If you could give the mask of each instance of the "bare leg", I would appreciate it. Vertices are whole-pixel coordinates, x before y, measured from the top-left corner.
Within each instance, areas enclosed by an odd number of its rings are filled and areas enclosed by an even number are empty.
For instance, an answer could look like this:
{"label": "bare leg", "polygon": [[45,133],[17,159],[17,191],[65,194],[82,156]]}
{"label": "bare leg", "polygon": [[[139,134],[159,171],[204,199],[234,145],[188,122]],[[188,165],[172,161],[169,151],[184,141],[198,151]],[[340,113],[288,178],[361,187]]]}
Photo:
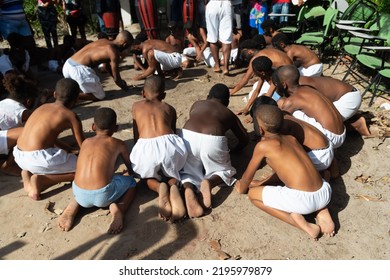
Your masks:
{"label": "bare leg", "polygon": [[80,100],[84,100],[99,101],[99,99],[95,97],[92,93],[85,93],[81,92],[79,95],[78,99]]}
{"label": "bare leg", "polygon": [[346,124],[350,125],[353,128],[361,135],[364,136],[370,136],[371,134],[367,125],[366,120],[364,117],[359,114],[358,115],[357,117],[353,117],[353,119],[349,119]]}
{"label": "bare leg", "polygon": [[189,183],[184,183],[184,188],[185,200],[188,214],[189,218],[195,218],[199,217],[203,215],[204,211],[201,205],[200,205],[196,195],[193,189],[193,185]]}
{"label": "bare leg", "polygon": [[170,200],[172,208],[172,215],[171,219],[173,223],[174,222],[183,219],[186,214],[186,209],[179,190],[177,186],[173,184],[170,188]]}
{"label": "bare leg", "polygon": [[340,176],[340,172],[336,158],[334,158],[331,164],[328,169],[328,170],[330,173],[330,179],[334,179],[339,177]]}
{"label": "bare leg", "polygon": [[221,72],[219,58],[219,50],[218,43],[210,43],[210,47],[212,55],[212,56],[215,62],[214,69],[213,67],[214,72],[220,73]]}
{"label": "bare leg", "polygon": [[21,173],[24,189],[29,195],[31,188],[31,179],[32,173],[26,170],[22,170]]}
{"label": "bare leg", "polygon": [[303,216],[298,214],[291,214],[280,210],[265,206],[262,200],[262,192],[265,187],[254,187],[249,190],[248,195],[249,198],[254,205],[269,214],[304,231],[310,235],[316,241],[320,232],[320,228],[318,225],[307,223]]}
{"label": "bare leg", "polygon": [[169,220],[172,214],[172,207],[169,198],[169,188],[167,184],[158,182],[156,179],[149,179],[145,182],[147,182],[148,187],[158,193],[159,197],[158,199],[159,209],[159,214],[162,219],[166,221]]}
{"label": "bare leg", "polygon": [[209,178],[210,179],[205,179],[201,182],[200,189],[200,193],[202,197],[203,208],[208,209],[211,207],[211,191],[213,187],[220,185],[225,184],[223,180],[218,175],[214,175]]}
{"label": "bare leg", "polygon": [[321,230],[320,226],[317,225],[312,223],[307,222],[303,216],[303,215],[295,213],[291,213],[290,215],[293,220],[294,220],[298,227],[307,233],[315,240],[317,240]]}
{"label": "bare leg", "polygon": [[17,177],[21,176],[21,170],[19,166],[15,163],[13,155],[12,156],[12,152],[8,157],[0,166],[0,171],[7,175],[13,176],[17,176]]}
{"label": "bare leg", "polygon": [[222,44],[222,50],[224,63],[223,68],[223,73],[224,75],[228,75],[229,73],[229,63],[231,51],[231,44]]}
{"label": "bare leg", "polygon": [[131,203],[134,199],[136,191],[137,190],[133,187],[133,188],[129,189],[122,197],[118,203],[112,203],[109,207],[112,218],[108,231],[109,234],[116,234],[122,231],[122,230],[124,226],[124,220],[127,210]]}
{"label": "bare leg", "polygon": [[[54,185],[58,183],[67,182],[71,182],[74,178],[74,173],[66,173],[64,174],[53,174],[39,175],[33,174],[30,178],[30,188],[28,192],[29,197],[35,200],[39,200],[41,192]],[[23,170],[22,172],[22,179],[23,177]]]}
{"label": "bare leg", "polygon": [[62,231],[68,231],[72,228],[75,216],[76,216],[78,212],[80,207],[78,203],[73,199],[68,205],[64,211],[60,216],[58,220],[58,225]]}
{"label": "bare leg", "polygon": [[324,208],[320,210],[317,213],[316,219],[318,224],[320,228],[322,233],[325,234],[330,235],[328,236],[333,237],[335,233],[334,228],[335,230],[335,226],[333,221],[328,210],[328,208]]}

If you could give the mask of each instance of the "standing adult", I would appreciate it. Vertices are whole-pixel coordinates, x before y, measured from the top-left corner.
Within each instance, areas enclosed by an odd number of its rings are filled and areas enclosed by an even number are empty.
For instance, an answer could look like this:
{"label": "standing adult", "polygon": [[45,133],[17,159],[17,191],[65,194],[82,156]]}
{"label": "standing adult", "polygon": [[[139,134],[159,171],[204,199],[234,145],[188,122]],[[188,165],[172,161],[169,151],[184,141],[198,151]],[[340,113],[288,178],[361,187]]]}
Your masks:
{"label": "standing adult", "polygon": [[223,69],[222,71],[224,75],[229,75],[229,63],[231,48],[232,39],[233,21],[233,13],[232,4],[230,0],[210,0],[206,6],[206,14],[207,36],[207,40],[210,44],[212,55],[215,61],[214,72],[221,72],[221,67],[219,59],[219,41],[222,45],[222,50],[224,63],[223,64]]}
{"label": "standing adult", "polygon": [[121,13],[121,6],[119,0],[100,0],[101,4],[101,13],[105,28],[105,32],[110,40],[113,40],[118,34],[121,27],[121,30],[125,29],[124,28]]}
{"label": "standing adult", "polygon": [[[38,12],[38,16],[45,39],[46,44],[48,49],[52,49],[54,43],[54,48],[58,46],[57,23],[57,16],[58,14],[55,5],[57,0],[38,0],[38,6],[37,10]],[[51,41],[51,40],[53,40],[53,45]]]}
{"label": "standing adult", "polygon": [[66,20],[69,26],[71,33],[72,37],[76,38],[77,36],[77,28],[79,32],[82,39],[86,39],[85,29],[86,17],[82,9],[81,1],[79,0],[63,0],[63,8],[66,16]]}
{"label": "standing adult", "polygon": [[[291,0],[272,0],[271,9],[271,13],[274,14],[288,14],[290,10]],[[281,23],[289,21],[287,16],[273,16],[269,18],[275,22]]]}

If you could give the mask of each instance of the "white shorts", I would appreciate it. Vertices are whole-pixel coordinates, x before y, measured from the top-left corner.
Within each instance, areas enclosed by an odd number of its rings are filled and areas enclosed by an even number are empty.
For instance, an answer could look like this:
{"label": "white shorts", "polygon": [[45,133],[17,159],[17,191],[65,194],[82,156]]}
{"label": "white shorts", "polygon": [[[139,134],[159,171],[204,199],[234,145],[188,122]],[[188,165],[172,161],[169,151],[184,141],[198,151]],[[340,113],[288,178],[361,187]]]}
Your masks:
{"label": "white shorts", "polygon": [[64,78],[71,78],[76,81],[79,85],[80,89],[83,93],[90,93],[94,95],[97,99],[101,100],[105,98],[105,93],[101,84],[100,79],[92,68],[87,66],[81,65],[75,62],[70,58],[65,62],[62,70]]}
{"label": "white shorts", "polygon": [[176,52],[172,53],[166,53],[158,50],[154,50],[154,56],[156,60],[160,63],[162,71],[163,70],[169,70],[176,69],[180,67],[182,62],[181,54]]}
{"label": "white shorts", "polygon": [[310,66],[307,68],[299,67],[298,69],[301,75],[303,76],[312,77],[316,77],[321,76],[323,69],[323,64],[321,63],[317,64],[315,64]]}
{"label": "white shorts", "polygon": [[330,201],[332,191],[330,186],[327,182],[323,180],[322,187],[318,190],[314,192],[309,192],[292,189],[288,187],[284,186],[266,186],[263,188],[262,197],[264,205],[276,209],[290,213],[295,213],[304,215],[308,214],[313,213],[327,206]]}
{"label": "white shorts", "polygon": [[227,138],[224,136],[216,136],[199,133],[184,129],[180,133],[184,140],[188,153],[186,164],[180,173],[182,183],[190,182],[190,183],[199,188],[202,180],[207,179],[215,175],[217,175],[229,186],[233,185],[236,179],[232,177],[236,174],[236,169],[231,164]]}
{"label": "white shorts", "polygon": [[210,0],[206,6],[206,15],[207,37],[207,41],[211,43],[216,43],[219,41],[224,44],[231,44],[232,40],[233,20],[233,8],[230,1]]}
{"label": "white shorts", "polygon": [[8,155],[9,151],[7,141],[7,130],[0,130],[0,155]]}
{"label": "white shorts", "polygon": [[[262,86],[257,97],[259,97],[267,93],[270,87],[270,84],[266,81],[264,81]],[[249,92],[248,97],[244,97],[243,100],[245,103],[249,103],[248,102],[251,98],[256,89],[259,82],[258,80],[257,82],[255,82],[253,86],[251,91]],[[280,99],[280,95],[278,95],[275,91],[272,97],[275,101],[278,101]]]}
{"label": "white shorts", "polygon": [[361,105],[362,100],[361,97],[361,93],[359,90],[355,89],[354,91],[349,92],[345,94],[338,100],[334,102],[333,103],[336,108],[339,112],[342,117],[343,121],[347,120],[356,114]]}
{"label": "white shorts", "polygon": [[58,174],[71,173],[75,172],[76,168],[77,157],[73,154],[68,153],[64,150],[57,148],[51,148],[33,151],[22,151],[15,145],[13,152],[14,157],[16,162],[22,170],[26,170],[34,174],[42,175],[47,174]]}
{"label": "white shorts", "polygon": [[183,140],[177,134],[169,134],[153,138],[141,138],[137,141],[130,154],[130,159],[134,172],[138,174],[143,179],[150,178],[154,178],[161,181],[160,171],[167,177],[180,180],[179,172],[183,167],[186,161],[187,155],[187,151]]}
{"label": "white shorts", "polygon": [[342,134],[340,135],[334,133],[326,129],[317,121],[313,118],[308,116],[303,112],[299,110],[296,110],[292,115],[297,118],[306,122],[314,126],[322,132],[332,144],[334,149],[338,148],[339,147],[343,144],[346,137],[346,129],[344,125],[344,130]]}
{"label": "white shorts", "polygon": [[315,167],[318,171],[326,170],[331,164],[333,160],[334,156],[334,150],[332,145],[329,141],[329,145],[325,148],[321,149],[316,149],[309,152],[308,151],[308,155]]}
{"label": "white shorts", "polygon": [[[205,63],[208,67],[214,67],[215,63],[214,59],[212,56],[211,51],[209,47],[206,47],[203,53],[203,59]],[[192,57],[196,57],[197,54],[196,53],[195,47],[188,47],[183,50],[183,55],[186,55]],[[186,61],[188,59],[184,57],[182,61]]]}

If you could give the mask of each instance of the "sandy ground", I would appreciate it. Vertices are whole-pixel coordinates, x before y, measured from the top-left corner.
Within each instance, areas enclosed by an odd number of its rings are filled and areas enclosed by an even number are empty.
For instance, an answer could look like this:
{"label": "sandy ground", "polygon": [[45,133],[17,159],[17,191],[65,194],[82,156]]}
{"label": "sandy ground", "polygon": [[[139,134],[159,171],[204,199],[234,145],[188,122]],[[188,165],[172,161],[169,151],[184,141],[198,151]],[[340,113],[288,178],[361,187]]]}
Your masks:
{"label": "sandy ground", "polygon": [[[175,225],[158,219],[157,194],[140,185],[137,195],[127,214],[125,228],[121,234],[113,236],[106,233],[111,218],[107,209],[90,209],[81,211],[71,232],[61,232],[57,226],[58,216],[72,198],[72,191],[69,183],[59,184],[45,191],[40,202],[29,199],[23,189],[21,178],[0,175],[0,259],[10,260],[89,259],[155,259],[188,260],[219,259],[220,255],[213,249],[210,242],[218,241],[229,259],[290,259],[295,260],[390,259],[390,192],[389,173],[390,139],[377,137],[364,138],[353,132],[348,134],[344,145],[338,149],[336,156],[340,166],[341,176],[331,182],[333,193],[329,208],[336,225],[336,234],[333,238],[323,237],[316,242],[303,232],[270,216],[253,206],[244,195],[239,195],[230,187],[214,188],[212,198],[213,210],[202,218],[188,219]],[[166,101],[176,107],[178,118],[176,127],[181,128],[188,117],[189,108],[194,101],[204,99],[212,85],[221,82],[231,86],[240,79],[244,69],[234,70],[231,77],[222,76],[203,66],[184,71],[184,76],[178,81],[166,80]],[[81,118],[86,136],[92,136],[91,126],[95,110],[102,106],[112,107],[117,112],[120,131],[114,135],[125,141],[131,150],[133,143],[131,108],[133,103],[142,98],[140,94],[143,82],[138,82],[126,93],[117,88],[109,76],[101,74],[102,82],[107,93],[107,100],[83,104],[73,109]],[[376,132],[385,128],[378,124],[378,116],[389,114],[378,109],[379,103],[388,101],[378,97],[373,107],[367,107],[368,101],[364,100],[361,110],[367,112],[366,116],[374,122],[370,127]],[[255,142],[251,141],[243,151],[232,155],[232,162],[237,170],[237,179],[241,176],[250,158]],[[244,106],[242,99],[250,89],[249,85],[231,98],[230,109],[236,112]],[[121,76],[129,82],[136,72],[132,67],[132,58],[127,58],[121,66]],[[43,86],[52,87],[60,76],[47,72],[39,72]],[[257,172],[256,177],[260,178],[271,171],[267,166]],[[70,132],[65,131],[62,138],[71,139]],[[329,75],[332,69],[326,65],[324,74]],[[350,76],[350,81],[358,87],[363,87]],[[252,125],[244,123],[249,132],[253,131]],[[239,116],[243,122],[245,117]]]}

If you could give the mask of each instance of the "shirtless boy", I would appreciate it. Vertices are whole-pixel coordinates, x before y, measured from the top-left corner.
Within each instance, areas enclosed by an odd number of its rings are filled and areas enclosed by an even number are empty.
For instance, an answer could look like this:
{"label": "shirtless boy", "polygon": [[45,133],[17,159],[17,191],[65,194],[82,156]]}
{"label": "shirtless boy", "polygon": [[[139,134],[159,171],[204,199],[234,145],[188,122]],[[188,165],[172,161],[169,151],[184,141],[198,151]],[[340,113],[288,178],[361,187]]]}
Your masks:
{"label": "shirtless boy", "polygon": [[[260,105],[255,112],[254,116],[258,122],[262,138],[255,148],[251,159],[242,177],[234,186],[239,193],[245,193],[249,190],[248,197],[253,204],[267,213],[302,230],[315,240],[322,234],[334,235],[334,224],[327,208],[331,198],[331,186],[320,176],[303,148],[292,135],[282,135],[278,132],[283,124],[283,113],[278,107],[271,105]],[[264,180],[251,184],[255,174],[263,159],[266,159],[267,164],[276,172]],[[303,215],[316,213],[317,224],[307,222]]]}
{"label": "shirtless boy", "polygon": [[[248,134],[238,118],[232,111],[227,108],[230,96],[228,87],[223,84],[216,84],[210,90],[207,100],[196,101],[192,106],[190,110],[190,115],[182,130],[182,136],[187,147],[188,155],[186,163],[180,173],[185,192],[185,199],[188,215],[190,218],[203,216],[204,210],[211,207],[211,190],[214,186],[223,185],[231,186],[236,180],[233,176],[236,172],[235,168],[231,166],[228,142],[225,133],[230,129],[234,134],[238,140],[238,144],[235,148],[236,151],[246,146],[249,140]],[[196,198],[199,193],[200,199]]]}
{"label": "shirtless boy", "polygon": [[56,101],[53,103],[48,103],[41,106],[34,111],[28,119],[13,151],[15,161],[22,170],[22,176],[24,188],[30,198],[39,201],[41,192],[51,186],[61,182],[69,182],[73,180],[76,167],[77,156],[68,152],[71,148],[58,140],[58,135],[65,130],[71,129],[79,147],[84,139],[81,122],[75,113],[70,110],[77,101],[79,95],[80,89],[76,81],[64,78],[57,82],[54,94]]}
{"label": "shirtless boy", "polygon": [[[315,167],[319,171],[327,170],[331,164],[334,157],[334,153],[332,145],[322,132],[313,126],[288,114],[284,114],[284,118],[283,123],[279,131],[280,134],[294,136],[303,147],[312,161]],[[255,112],[258,106],[265,104],[278,106],[276,101],[269,97],[265,96],[259,96],[255,101],[250,111]],[[260,135],[259,127],[256,119],[254,122],[254,129],[256,134]]]}
{"label": "shirtless boy", "polygon": [[272,62],[272,67],[275,68],[285,65],[290,65],[294,62],[283,52],[279,50],[271,48],[265,48],[266,43],[263,36],[259,37],[261,44],[255,43],[251,40],[247,40],[241,43],[240,47],[241,49],[241,53],[246,59],[250,61],[249,66],[245,74],[236,85],[233,89],[230,90],[230,94],[233,95],[238,92],[242,88],[243,88],[254,75],[252,64],[252,61],[256,58],[260,56],[265,56],[269,58]]}
{"label": "shirtless boy", "polygon": [[276,69],[272,77],[273,82],[275,85],[279,94],[286,97],[278,100],[278,105],[282,110],[291,114],[295,117],[313,125],[323,133],[333,145],[334,149],[340,147],[344,142],[346,135],[346,130],[341,116],[331,101],[312,87],[299,85],[299,79],[300,75],[298,69],[293,65],[288,65]]}
{"label": "shirtless boy", "polygon": [[308,85],[314,88],[327,97],[334,105],[339,112],[345,124],[351,126],[363,136],[368,136],[371,134],[367,126],[365,119],[358,111],[361,105],[361,92],[349,84],[334,78],[325,76],[317,77],[307,77],[301,76],[298,82],[302,85]]}
{"label": "shirtless boy", "polygon": [[92,128],[96,132],[96,136],[86,139],[82,144],[78,158],[75,177],[72,186],[74,197],[59,218],[58,223],[60,228],[64,231],[69,231],[73,224],[74,219],[78,212],[80,206],[85,208],[98,207],[109,207],[112,219],[107,233],[114,234],[118,233],[123,229],[125,215],[127,210],[133,199],[136,191],[135,187],[136,183],[134,179],[130,176],[115,174],[117,160],[122,159],[128,170],[131,171],[131,164],[129,158],[129,152],[126,145],[123,141],[111,136],[119,129],[116,123],[117,115],[111,108],[101,108],[96,111]]}
{"label": "shirtless boy", "polygon": [[135,144],[130,155],[133,171],[146,181],[147,186],[152,190],[158,193],[159,197],[159,214],[165,220],[177,221],[183,218],[186,213],[183,201],[180,194],[178,186],[180,179],[179,171],[183,168],[187,157],[187,152],[183,139],[176,135],[176,110],[170,105],[162,101],[165,97],[165,87],[164,78],[160,76],[151,76],[146,79],[142,93],[144,99],[134,103],[132,108],[134,139]]}
{"label": "shirtless boy", "polygon": [[291,59],[298,68],[302,76],[321,76],[323,69],[323,65],[317,55],[311,50],[307,47],[302,45],[291,44],[287,36],[283,33],[279,33],[272,38],[272,45],[276,48],[280,50],[285,52]]}
{"label": "shirtless boy", "polygon": [[272,38],[278,34],[281,33],[277,31],[277,25],[275,21],[271,19],[268,19],[261,23],[261,27],[264,31],[264,35],[267,45],[267,46],[272,44]]}
{"label": "shirtless boy", "polygon": [[133,37],[129,31],[122,30],[113,41],[106,39],[100,39],[85,46],[69,58],[65,63],[63,67],[63,74],[65,78],[71,78],[77,81],[82,92],[80,95],[79,99],[97,101],[105,98],[105,93],[98,77],[92,68],[104,63],[110,66],[105,68],[113,78],[117,86],[124,90],[128,89],[126,82],[121,78],[119,69],[120,57],[121,52],[129,48],[133,41]]}
{"label": "shirtless boy", "polygon": [[130,47],[130,52],[141,53],[148,63],[148,68],[140,74],[138,74],[131,79],[136,80],[140,80],[145,79],[157,71],[159,76],[164,77],[164,73],[174,73],[175,78],[179,78],[182,73],[181,63],[182,61],[181,54],[177,52],[176,48],[170,44],[164,41],[156,39],[152,39],[142,42],[138,41],[134,41],[134,44]]}

